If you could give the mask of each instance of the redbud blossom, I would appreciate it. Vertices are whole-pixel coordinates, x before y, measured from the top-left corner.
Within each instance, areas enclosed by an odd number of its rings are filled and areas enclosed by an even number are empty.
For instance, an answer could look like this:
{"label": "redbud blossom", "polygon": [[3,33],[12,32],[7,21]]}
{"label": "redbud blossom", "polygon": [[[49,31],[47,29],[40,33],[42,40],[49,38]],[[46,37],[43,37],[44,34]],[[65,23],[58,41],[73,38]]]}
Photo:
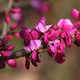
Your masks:
{"label": "redbud blossom", "polygon": [[47,13],[51,10],[51,5],[48,3],[43,3],[42,8],[41,7],[42,12]]}
{"label": "redbud blossom", "polygon": [[[52,25],[48,25],[47,26],[45,25],[45,19],[43,19],[43,16],[42,19],[40,19],[39,23],[37,25],[35,25],[35,27],[37,31],[41,32],[41,33],[45,33]],[[42,20],[42,21],[41,21]]]}
{"label": "redbud blossom", "polygon": [[[49,54],[51,56],[53,56],[54,60],[58,63],[63,63],[65,60],[64,54],[65,50],[65,44],[62,44],[59,40],[55,40],[54,42],[54,46],[50,44],[49,47],[50,47]],[[51,50],[52,51],[50,51],[50,50]],[[51,52],[51,55],[50,53]]]}
{"label": "redbud blossom", "polygon": [[24,47],[24,49],[28,51],[32,51],[32,59],[35,60],[36,60],[37,51],[36,50],[40,47],[41,43],[41,40],[30,40],[30,44],[29,45]]}

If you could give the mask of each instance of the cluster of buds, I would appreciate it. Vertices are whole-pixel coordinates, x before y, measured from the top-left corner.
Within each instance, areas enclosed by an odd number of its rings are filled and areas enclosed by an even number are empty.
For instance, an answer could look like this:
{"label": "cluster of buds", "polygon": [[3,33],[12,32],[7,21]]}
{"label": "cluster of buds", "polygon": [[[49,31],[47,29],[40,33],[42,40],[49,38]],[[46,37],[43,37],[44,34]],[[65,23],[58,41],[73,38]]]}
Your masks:
{"label": "cluster of buds", "polygon": [[[39,50],[42,49],[40,50],[48,48],[48,50],[47,51],[50,57],[54,57],[53,58],[57,63],[61,63],[65,62],[65,48],[68,47],[70,48],[72,46],[72,42],[77,45],[80,46],[80,30],[79,32],[80,27],[78,26],[80,26],[80,22],[72,23],[70,19],[60,19],[58,23],[57,24],[45,25],[46,20],[45,17],[41,17],[37,25],[35,25],[35,29],[31,30],[25,27],[22,27],[22,31],[20,33],[21,38],[25,39],[24,40],[24,45],[25,45],[24,49],[31,52],[32,53],[28,56],[26,56],[26,68],[29,69],[30,65],[30,60],[31,62],[35,67],[37,66],[37,62],[41,62],[41,60],[39,58],[39,54],[40,54]],[[73,9],[73,12],[72,10],[71,14],[73,18],[73,19],[78,20],[80,19],[78,19],[79,17],[79,12],[77,10]],[[43,46],[42,48],[40,47]]]}
{"label": "cluster of buds", "polygon": [[[6,58],[10,57],[11,52],[12,53],[15,46],[14,45],[6,46],[5,46],[8,41],[8,39],[6,39],[1,42],[0,43],[0,56],[6,57]],[[17,63],[15,59],[11,59],[9,60],[0,62],[0,69],[1,69],[5,68],[6,64],[7,63],[10,67],[15,68],[17,65]]]}
{"label": "cluster of buds", "polygon": [[12,8],[2,10],[1,8],[0,13],[2,13],[6,16],[5,17],[6,24],[11,22],[10,16],[11,17],[15,20],[15,23],[12,25],[11,26],[9,30],[4,37],[5,38],[9,39],[13,39],[13,36],[19,38],[20,37],[19,34],[20,33],[14,32],[11,31],[14,30],[18,28],[20,27],[18,26],[21,26],[23,22],[22,19],[23,21],[23,15],[21,13],[21,9],[20,8],[16,8],[10,7]]}

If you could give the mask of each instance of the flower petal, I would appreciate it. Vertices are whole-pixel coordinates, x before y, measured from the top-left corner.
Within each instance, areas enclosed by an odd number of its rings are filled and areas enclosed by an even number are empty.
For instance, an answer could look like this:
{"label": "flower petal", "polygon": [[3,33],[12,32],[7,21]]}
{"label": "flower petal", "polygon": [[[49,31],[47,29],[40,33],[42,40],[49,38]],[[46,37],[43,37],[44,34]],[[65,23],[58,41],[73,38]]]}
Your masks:
{"label": "flower petal", "polygon": [[73,9],[73,11],[71,13],[72,18],[77,21],[80,19],[78,16],[79,15],[79,11],[78,11],[75,9]]}

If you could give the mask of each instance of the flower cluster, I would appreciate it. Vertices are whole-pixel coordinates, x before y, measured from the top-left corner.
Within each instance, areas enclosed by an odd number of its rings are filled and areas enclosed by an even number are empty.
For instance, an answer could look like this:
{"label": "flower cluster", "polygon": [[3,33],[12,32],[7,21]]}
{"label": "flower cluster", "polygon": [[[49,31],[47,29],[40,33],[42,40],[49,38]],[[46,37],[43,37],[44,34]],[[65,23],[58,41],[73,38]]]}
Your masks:
{"label": "flower cluster", "polygon": [[[39,50],[41,46],[43,46],[42,49],[44,49],[48,47],[47,53],[48,51],[49,56],[53,57],[53,58],[57,63],[61,63],[65,62],[65,48],[68,47],[70,48],[72,45],[72,41],[78,45],[79,44],[80,46],[80,39],[79,41],[80,37],[79,39],[80,36],[79,35],[80,33],[78,29],[79,29],[79,24],[80,26],[79,22],[74,24],[69,20],[71,19],[60,19],[58,23],[57,24],[45,25],[46,20],[45,17],[41,17],[37,25],[35,25],[35,29],[31,30],[25,27],[22,27],[22,31],[20,33],[21,38],[25,39],[24,40],[24,45],[25,45],[24,49],[31,52],[31,56],[26,57],[26,68],[29,69],[30,65],[30,59],[32,63],[34,66],[38,66],[37,65],[36,61],[37,63],[37,59],[39,59],[38,61],[41,62],[41,59],[40,61],[39,57],[40,52],[37,50]],[[74,13],[75,12],[70,13],[74,16],[75,16]]]}
{"label": "flower cluster", "polygon": [[[14,45],[6,46],[5,46],[8,41],[8,39],[3,40],[5,41],[0,42],[0,56],[6,57],[6,58],[10,57],[10,53],[12,53],[15,46]],[[11,59],[9,60],[0,62],[0,69],[1,69],[5,68],[6,64],[7,63],[10,67],[15,68],[17,65],[17,63],[15,59]]]}
{"label": "flower cluster", "polygon": [[[61,64],[61,63],[65,62],[65,48],[67,47],[71,48],[72,44],[72,42],[76,45],[80,47],[80,22],[78,22],[72,23],[70,19],[60,19],[58,23],[56,24],[52,24],[48,25],[44,24],[46,23],[46,19],[45,17],[41,17],[39,20],[38,24],[35,25],[35,29],[33,29],[31,30],[25,27],[22,27],[22,29],[19,34],[12,33],[16,36],[20,36],[24,41],[24,46],[25,44],[24,50],[28,51],[31,54],[27,55],[26,53],[25,59],[25,63],[26,69],[29,69],[30,67],[30,62],[36,67],[37,67],[37,63],[41,63],[40,56],[38,55],[44,52],[44,51],[42,50],[47,49],[47,54],[48,52],[49,56],[53,58],[56,62]],[[11,54],[14,48],[14,45],[6,46],[5,46],[8,41],[8,39],[3,40],[5,41],[0,42],[0,56],[6,57],[10,57],[10,52]],[[0,69],[1,69],[5,67],[5,63],[6,63],[11,67],[16,67],[16,61],[13,59],[9,60],[1,62],[0,63]],[[77,21],[80,20],[80,12],[75,9],[73,9],[73,11],[71,13],[72,18]],[[14,30],[16,25],[13,25],[11,28],[11,30]],[[13,9],[12,12],[14,12]],[[7,38],[6,36],[5,38]]]}

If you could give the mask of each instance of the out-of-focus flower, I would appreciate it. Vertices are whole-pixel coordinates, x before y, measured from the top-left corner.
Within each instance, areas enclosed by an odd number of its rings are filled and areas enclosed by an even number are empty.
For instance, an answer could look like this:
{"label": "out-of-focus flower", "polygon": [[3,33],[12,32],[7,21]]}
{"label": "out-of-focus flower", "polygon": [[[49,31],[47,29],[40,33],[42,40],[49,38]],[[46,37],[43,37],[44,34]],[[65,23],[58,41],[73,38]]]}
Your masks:
{"label": "out-of-focus flower", "polygon": [[14,20],[19,21],[21,18],[21,13],[10,13],[10,15]]}
{"label": "out-of-focus flower", "polygon": [[43,0],[30,0],[30,3],[31,5],[36,11],[39,15],[43,13],[47,13],[51,10],[51,6],[50,3],[43,2]]}

